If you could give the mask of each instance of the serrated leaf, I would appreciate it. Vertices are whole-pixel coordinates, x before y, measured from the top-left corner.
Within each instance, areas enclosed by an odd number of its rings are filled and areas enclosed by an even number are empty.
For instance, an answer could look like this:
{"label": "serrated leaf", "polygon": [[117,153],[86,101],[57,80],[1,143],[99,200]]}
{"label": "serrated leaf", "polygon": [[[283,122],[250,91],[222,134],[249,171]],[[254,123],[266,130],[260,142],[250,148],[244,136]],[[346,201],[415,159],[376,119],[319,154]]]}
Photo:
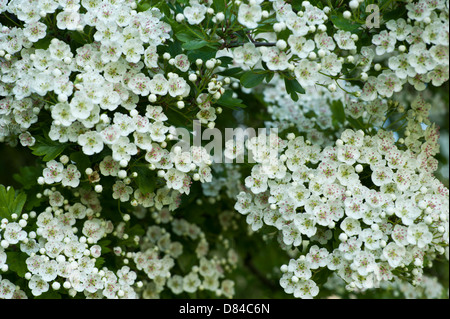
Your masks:
{"label": "serrated leaf", "polygon": [[216,103],[219,105],[229,108],[234,109],[243,108],[248,107],[245,105],[241,103],[243,102],[242,100],[237,98],[233,98],[233,96],[232,91],[226,91]]}
{"label": "serrated leaf", "polygon": [[299,97],[298,98],[298,94],[305,94],[306,92],[296,79],[291,79],[285,78],[285,85],[287,93],[291,95],[291,97],[294,101],[298,101]]}
{"label": "serrated leaf", "polygon": [[190,33],[184,32],[177,32],[175,35],[175,36],[179,41],[184,42],[184,43],[189,42],[195,39]]}
{"label": "serrated leaf", "polygon": [[242,68],[238,67],[233,67],[235,68],[228,68],[218,73],[219,74],[226,77],[230,77],[239,78],[241,77],[243,72]]}
{"label": "serrated leaf", "polygon": [[264,70],[259,70],[259,74],[257,69],[257,71],[256,71],[248,71],[244,72],[240,79],[240,83],[246,88],[253,88],[257,86],[263,82],[266,77],[266,72],[265,74]]}
{"label": "serrated leaf", "polygon": [[36,137],[36,141],[34,145],[29,148],[32,150],[32,154],[38,156],[43,156],[43,160],[47,162],[48,161],[52,160],[59,156],[64,150],[66,146],[66,145],[52,140],[40,137]]}
{"label": "serrated leaf", "polygon": [[25,205],[27,196],[23,193],[18,193],[16,197],[15,190],[11,186],[7,191],[6,186],[0,185],[0,218],[5,218],[9,219],[13,213],[19,216],[21,215],[24,205]]}
{"label": "serrated leaf", "polygon": [[26,263],[26,259],[28,258],[28,255],[22,252],[19,252],[9,251],[6,253],[7,257],[7,263],[10,271],[16,273],[19,277],[24,278],[25,274],[29,271],[28,270]]}
{"label": "serrated leaf", "polygon": [[202,59],[200,60],[206,61],[215,57],[217,53],[217,50],[208,46],[207,46],[202,47],[202,48],[194,50],[189,50],[187,54],[188,58],[191,63],[193,63],[198,59]]}
{"label": "serrated leaf", "polygon": [[334,101],[330,106],[331,111],[333,120],[334,120],[338,123],[342,124],[345,122],[346,118],[344,107],[342,102],[340,101]]}
{"label": "serrated leaf", "polygon": [[42,169],[36,166],[28,166],[24,167],[21,167],[19,173],[13,174],[13,178],[22,185],[24,189],[29,189],[34,186],[37,185],[37,179],[42,173]]}
{"label": "serrated leaf", "polygon": [[141,192],[145,194],[147,193],[151,193],[155,190],[156,184],[156,176],[155,172],[151,170],[147,167],[136,167],[135,170],[138,174],[137,179],[136,177],[136,182]]}
{"label": "serrated leaf", "polygon": [[208,42],[203,40],[192,40],[188,42],[185,42],[182,46],[183,49],[188,50],[197,50],[202,48],[208,45]]}
{"label": "serrated leaf", "polygon": [[344,16],[333,16],[332,15],[331,20],[336,27],[341,30],[346,31],[354,32],[358,30],[362,25],[358,23],[352,21],[343,17]]}

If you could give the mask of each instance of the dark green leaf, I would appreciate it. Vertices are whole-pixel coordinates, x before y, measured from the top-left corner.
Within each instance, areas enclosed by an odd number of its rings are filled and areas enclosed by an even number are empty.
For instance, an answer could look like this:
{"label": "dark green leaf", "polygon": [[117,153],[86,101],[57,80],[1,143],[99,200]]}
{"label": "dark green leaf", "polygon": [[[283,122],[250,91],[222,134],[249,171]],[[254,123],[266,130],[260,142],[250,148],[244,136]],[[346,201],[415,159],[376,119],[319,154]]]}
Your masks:
{"label": "dark green leaf", "polygon": [[215,57],[217,52],[217,50],[213,48],[206,46],[200,49],[194,50],[189,51],[187,54],[188,57],[190,62],[192,63],[199,59],[206,61]]}
{"label": "dark green leaf", "polygon": [[28,166],[24,167],[21,167],[19,173],[14,174],[13,176],[14,180],[15,180],[21,184],[22,184],[24,189],[29,189],[34,186],[37,185],[37,178],[42,174],[42,170],[40,167],[34,166]]}
{"label": "dark green leaf", "polygon": [[74,162],[80,172],[84,172],[91,164],[89,157],[82,152],[75,152],[70,155],[70,160]]}
{"label": "dark green leaf", "polygon": [[336,27],[341,30],[346,31],[354,32],[358,30],[361,26],[361,24],[357,23],[345,18],[342,16],[333,16],[332,15],[331,20]]}
{"label": "dark green leaf", "polygon": [[256,73],[259,71],[248,71],[243,74],[240,79],[241,84],[246,88],[253,88],[257,86],[263,82],[266,76],[266,74],[263,70],[259,70],[260,73]]}
{"label": "dark green leaf", "polygon": [[183,49],[188,50],[197,50],[202,48],[208,45],[208,42],[203,40],[192,40],[188,42],[186,42],[182,45]]}
{"label": "dark green leaf", "polygon": [[298,99],[298,94],[304,94],[306,93],[304,89],[299,83],[296,79],[291,79],[285,78],[285,85],[287,93],[290,94],[294,101],[297,101]]}
{"label": "dark green leaf", "polygon": [[342,125],[345,122],[346,118],[344,107],[342,102],[337,100],[335,101],[333,101],[333,102],[330,106],[332,112],[332,116],[333,120]]}
{"label": "dark green leaf", "polygon": [[234,67],[236,68],[229,68],[224,70],[218,73],[221,74],[219,75],[225,76],[237,78],[240,78],[243,72],[242,68],[238,67]]}
{"label": "dark green leaf", "polygon": [[22,252],[17,252],[9,251],[6,253],[7,257],[7,263],[10,271],[16,273],[19,277],[23,278],[28,271],[27,265],[26,264],[26,260],[28,257],[28,255]]}
{"label": "dark green leaf", "polygon": [[36,140],[35,145],[29,148],[33,151],[32,154],[38,156],[43,156],[43,160],[45,161],[49,161],[54,159],[61,154],[64,150],[66,146],[65,144],[61,144],[55,141],[48,139],[40,137],[36,137]]}
{"label": "dark green leaf", "polygon": [[151,170],[147,167],[136,167],[135,170],[138,174],[137,179],[136,177],[136,182],[141,192],[145,194],[150,193],[154,191],[156,186],[156,176],[155,172]]}
{"label": "dark green leaf", "polygon": [[195,39],[196,39],[191,33],[185,32],[178,32],[176,33],[175,34],[176,38],[182,42],[187,43],[185,42],[189,42]]}
{"label": "dark green leaf", "polygon": [[213,0],[213,7],[216,13],[217,12],[224,12],[226,7],[226,1],[224,0]]}
{"label": "dark green leaf", "polygon": [[232,91],[226,91],[217,102],[217,104],[225,107],[233,109],[244,108],[247,106],[241,103],[244,102],[240,99],[234,98],[233,97]]}
{"label": "dark green leaf", "polygon": [[27,196],[23,193],[18,193],[16,197],[15,190],[11,186],[7,191],[6,186],[0,185],[0,217],[9,219],[13,213],[19,216],[21,215],[24,205],[25,205]]}

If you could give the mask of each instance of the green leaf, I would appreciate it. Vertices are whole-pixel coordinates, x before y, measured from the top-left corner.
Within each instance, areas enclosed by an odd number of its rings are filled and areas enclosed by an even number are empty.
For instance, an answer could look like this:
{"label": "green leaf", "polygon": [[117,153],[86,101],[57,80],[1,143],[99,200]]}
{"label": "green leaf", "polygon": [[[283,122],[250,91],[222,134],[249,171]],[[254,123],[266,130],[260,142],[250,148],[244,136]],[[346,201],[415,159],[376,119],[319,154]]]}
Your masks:
{"label": "green leaf", "polygon": [[291,79],[285,78],[285,85],[287,93],[290,94],[293,100],[296,101],[299,99],[298,94],[305,94],[306,92],[296,79]]}
{"label": "green leaf", "polygon": [[246,108],[247,106],[241,103],[243,102],[242,100],[237,98],[233,98],[233,96],[232,91],[229,90],[225,92],[217,102],[217,104],[231,109]]}
{"label": "green leaf", "polygon": [[195,39],[196,39],[191,33],[183,32],[177,32],[175,35],[176,38],[182,42],[187,43],[185,42],[189,42]]}
{"label": "green leaf", "polygon": [[182,48],[186,50],[197,50],[202,48],[208,45],[208,42],[203,40],[191,40],[193,41],[185,42],[182,46]]}
{"label": "green leaf", "polygon": [[36,166],[24,166],[26,167],[21,167],[19,173],[14,174],[13,177],[16,181],[23,185],[23,188],[27,190],[36,185],[37,185],[37,178],[42,174],[42,170],[40,167]]}
{"label": "green leaf", "polygon": [[361,24],[357,23],[345,18],[342,16],[333,16],[332,15],[331,20],[336,27],[341,30],[346,31],[354,32],[358,30],[361,26]]}
{"label": "green leaf", "polygon": [[156,187],[156,176],[155,172],[151,170],[147,167],[136,167],[135,170],[138,174],[137,179],[136,177],[136,182],[141,192],[145,194],[150,193],[154,191]]}
{"label": "green leaf", "polygon": [[0,218],[5,218],[10,219],[12,214],[16,214],[19,216],[21,215],[24,205],[25,205],[27,196],[23,193],[18,193],[16,197],[15,190],[11,186],[7,191],[6,186],[0,185]]}
{"label": "green leaf", "polygon": [[188,51],[187,55],[190,62],[193,63],[198,59],[200,59],[204,61],[214,58],[216,56],[217,50],[208,46],[207,46],[202,47],[202,48],[194,50],[188,50]]}
{"label": "green leaf", "polygon": [[28,257],[27,253],[19,252],[8,251],[6,254],[7,256],[7,263],[10,271],[16,273],[19,277],[24,278],[25,274],[29,271],[26,264],[26,260]]}
{"label": "green leaf", "polygon": [[344,107],[342,102],[340,101],[333,101],[333,102],[330,106],[330,108],[332,112],[332,118],[334,123],[335,120],[335,126],[338,126],[338,123],[342,124],[341,125],[345,123],[346,117]]}
{"label": "green leaf", "polygon": [[64,150],[66,146],[66,145],[52,140],[40,137],[36,137],[36,141],[34,145],[29,148],[33,151],[32,154],[38,156],[44,156],[43,159],[46,162],[54,159],[60,155]]}
{"label": "green leaf", "polygon": [[392,11],[385,13],[382,14],[382,16],[383,20],[388,21],[393,19],[397,19],[405,15],[407,11],[407,10],[404,5],[400,6],[396,9]]}
{"label": "green leaf", "polygon": [[81,152],[77,152],[70,154],[70,160],[74,162],[80,172],[85,172],[86,169],[91,166],[91,162],[90,161],[89,156],[85,155],[84,153],[80,151]]}
{"label": "green leaf", "polygon": [[62,299],[61,294],[55,291],[50,290],[46,292],[41,294],[41,295],[34,298],[39,299],[54,299],[52,300],[58,299]]}
{"label": "green leaf", "polygon": [[[258,70],[253,71],[249,70],[251,71],[244,72],[240,79],[241,84],[246,88],[253,88],[257,86],[263,82],[266,76],[266,74],[264,70]],[[260,73],[256,73],[259,71]],[[263,72],[262,74],[261,71]]]}
{"label": "green leaf", "polygon": [[220,72],[218,72],[218,74],[226,77],[230,77],[239,78],[241,77],[243,72],[242,68],[238,67],[233,67],[235,68],[228,68]]}
{"label": "green leaf", "polygon": [[350,124],[353,130],[354,129],[358,130],[360,129],[364,130],[365,128],[359,121],[351,117],[347,117],[346,119]]}
{"label": "green leaf", "polygon": [[225,13],[224,12],[226,7],[226,1],[224,0],[213,0],[213,7],[216,13],[221,12]]}
{"label": "green leaf", "polygon": [[48,49],[49,46],[51,42],[51,38],[49,37],[45,37],[34,43],[34,47],[37,49],[41,49],[45,50]]}

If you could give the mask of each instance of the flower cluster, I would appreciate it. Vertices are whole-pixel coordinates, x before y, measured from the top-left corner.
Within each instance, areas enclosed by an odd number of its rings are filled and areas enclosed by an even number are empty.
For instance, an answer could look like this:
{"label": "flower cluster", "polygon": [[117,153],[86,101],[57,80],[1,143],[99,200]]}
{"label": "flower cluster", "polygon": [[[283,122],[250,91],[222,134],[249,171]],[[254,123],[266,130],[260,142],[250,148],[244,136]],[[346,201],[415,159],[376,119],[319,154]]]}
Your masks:
{"label": "flower cluster", "polygon": [[[1,242],[2,270],[7,272],[8,264],[15,262],[5,255],[4,250],[11,246],[15,246],[21,252],[25,254],[26,271],[23,275],[33,296],[38,296],[51,290],[57,291],[62,289],[72,296],[81,293],[88,298],[103,296],[107,298],[137,298],[134,289],[136,273],[125,265],[119,269],[112,270],[107,267],[101,267],[104,261],[102,257],[102,239],[115,231],[115,227],[111,221],[101,218],[91,206],[97,204],[90,194],[80,194],[79,202],[70,204],[59,191],[53,191],[48,189],[43,196],[48,196],[49,206],[43,211],[39,213],[33,211],[11,220],[3,219],[1,226]],[[2,297],[7,299],[19,297],[25,298],[29,297],[18,287],[11,290],[11,282],[3,281]]]}
{"label": "flower cluster", "polygon": [[[253,231],[257,231],[265,225],[273,226],[278,230],[280,243],[284,247],[299,247],[299,255],[281,268],[283,273],[280,283],[287,293],[293,293],[295,297],[308,298],[316,296],[319,290],[312,276],[326,268],[335,273],[346,282],[348,290],[380,287],[381,282],[389,281],[403,273],[413,273],[414,284],[420,282],[424,266],[438,254],[444,254],[448,246],[448,189],[431,174],[437,169],[436,160],[432,157],[436,152],[436,130],[431,126],[415,135],[419,148],[396,142],[392,133],[381,129],[374,135],[366,135],[363,131],[345,130],[333,146],[320,147],[306,143],[303,137],[290,134],[287,141],[279,140],[269,143],[262,143],[255,138],[248,141],[248,149],[255,154],[256,164],[245,181],[246,190],[238,195],[235,209],[245,216]],[[419,109],[427,117],[427,104],[418,98],[412,107],[416,114]],[[415,123],[411,111],[409,123]]]}

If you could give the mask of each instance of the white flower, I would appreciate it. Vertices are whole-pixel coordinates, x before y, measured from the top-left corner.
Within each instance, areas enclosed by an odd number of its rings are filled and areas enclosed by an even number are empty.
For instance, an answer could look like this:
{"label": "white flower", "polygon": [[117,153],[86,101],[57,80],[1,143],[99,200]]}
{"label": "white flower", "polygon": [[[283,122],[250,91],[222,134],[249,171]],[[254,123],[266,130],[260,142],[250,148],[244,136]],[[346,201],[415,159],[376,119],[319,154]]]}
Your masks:
{"label": "white flower", "polygon": [[289,61],[288,63],[289,58],[286,54],[285,52],[279,50],[278,48],[274,47],[266,48],[268,47],[263,47],[260,49],[262,56],[262,60],[266,63],[269,70],[274,70],[272,71],[280,70],[284,70],[288,68],[289,66]]}
{"label": "white flower", "polygon": [[146,96],[149,95],[150,91],[150,79],[142,73],[138,73],[131,78],[128,83],[128,87],[130,88],[132,92],[138,95]]}
{"label": "white flower", "polygon": [[293,32],[294,36],[303,36],[307,34],[309,30],[309,28],[304,18],[298,16],[298,15],[291,11],[287,15],[285,21],[287,28],[291,30]]}
{"label": "white flower", "polygon": [[396,41],[397,41],[395,33],[389,32],[385,30],[383,30],[378,34],[374,35],[372,39],[372,43],[376,45],[376,51],[377,55],[384,55],[382,54],[393,52],[395,48]]}
{"label": "white flower", "polygon": [[396,76],[400,78],[400,79],[404,79],[408,77],[413,77],[417,74],[413,66],[411,66],[408,60],[409,58],[408,54],[398,54],[400,55],[390,57],[388,61],[389,67],[391,70],[395,71]]}
{"label": "white flower", "polygon": [[430,10],[426,1],[421,1],[414,3],[410,3],[405,6],[408,11],[408,17],[413,20],[420,21],[422,21],[431,14],[431,10]]}
{"label": "white flower", "polygon": [[258,27],[258,23],[261,21],[262,17],[262,10],[260,6],[258,5],[252,5],[250,6],[244,3],[239,6],[238,17],[238,22],[246,27],[250,29],[254,29]]}
{"label": "white flower", "polygon": [[301,233],[296,226],[292,223],[288,225],[284,225],[281,230],[282,230],[283,240],[284,244],[288,245],[292,245],[296,247],[301,245],[302,243],[302,238]]}
{"label": "white flower", "polygon": [[62,171],[63,173],[64,168],[63,164],[55,161],[56,160],[52,160],[48,162],[47,162],[46,166],[48,167],[43,170],[43,175],[45,182],[45,183],[50,184],[56,183],[61,181],[63,177]]}
{"label": "white flower", "polygon": [[383,255],[386,259],[391,267],[395,268],[399,267],[401,263],[402,263],[406,253],[406,249],[402,246],[399,246],[398,244],[391,242],[383,249]]}
{"label": "white flower", "polygon": [[172,74],[168,81],[168,91],[170,96],[174,97],[188,95],[185,93],[189,93],[190,87],[184,79],[185,78],[180,77],[176,74]]}
{"label": "white flower", "polygon": [[[94,218],[90,220],[86,220],[83,225],[82,232],[82,234],[89,238],[93,239],[93,243],[95,243],[102,238],[106,231],[106,229],[103,225],[105,224],[101,220],[97,218]],[[118,190],[115,190],[115,194],[121,193],[120,194],[120,198],[122,201],[122,198],[126,197],[124,193],[130,194],[128,189],[123,192],[123,193]],[[120,184],[117,188],[120,188],[124,186]],[[114,185],[116,185],[119,183],[124,183],[120,181],[119,182]],[[127,187],[129,186],[125,186],[125,188]]]}
{"label": "white flower", "polygon": [[46,36],[46,32],[47,26],[44,24],[40,22],[34,22],[27,25],[26,26],[23,30],[23,34],[28,40],[32,42],[36,42]]}
{"label": "white flower", "polygon": [[49,284],[38,275],[32,275],[28,285],[32,292],[33,296],[39,296],[43,293],[48,291],[49,289]]}
{"label": "white flower", "polygon": [[361,227],[360,222],[356,219],[350,217],[346,217],[342,222],[340,227],[349,237],[357,235],[359,235],[361,231]]}
{"label": "white flower", "polygon": [[7,224],[3,231],[3,235],[5,240],[7,240],[9,244],[13,245],[18,243],[20,241],[24,240],[27,236],[27,234],[18,223],[14,222],[12,222]]}
{"label": "white flower", "polygon": [[156,74],[149,83],[150,91],[152,94],[161,95],[163,96],[167,94],[169,87],[169,83],[163,74]]}
{"label": "white flower", "polygon": [[301,36],[297,36],[291,35],[288,39],[288,43],[292,51],[292,53],[303,59],[304,58],[308,57],[309,53],[315,49],[315,44],[313,40],[307,39],[305,37]]}
{"label": "white flower", "polygon": [[72,115],[73,116],[78,119],[83,120],[88,118],[90,114],[94,107],[94,105],[87,96],[84,95],[84,93],[79,93],[77,92],[72,99],[69,104],[70,106],[70,111]]}
{"label": "white flower", "polygon": [[78,137],[78,144],[83,147],[82,148],[83,152],[87,155],[92,155],[98,153],[99,153],[103,150],[104,146],[102,137],[98,132],[94,131],[88,131]]}
{"label": "white flower", "polygon": [[436,66],[436,62],[432,57],[429,50],[427,50],[425,43],[415,44],[411,45],[408,55],[408,61],[418,74],[423,74],[427,72],[432,70]]}
{"label": "white flower", "polygon": [[184,54],[180,54],[175,57],[175,62],[174,64],[179,70],[183,72],[187,72],[188,71],[190,67],[190,63],[187,56]]}
{"label": "white flower", "polygon": [[356,45],[354,40],[353,40],[351,36],[351,32],[347,31],[339,30],[333,36],[339,48],[343,49],[344,50],[354,50],[356,49]]}
{"label": "white flower", "polygon": [[316,269],[327,266],[326,265],[329,253],[326,248],[319,248],[319,246],[315,245],[310,248],[310,249],[307,255],[306,254],[306,259],[309,263],[311,269]]}
{"label": "white flower", "polygon": [[131,63],[136,63],[140,61],[141,59],[141,55],[144,54],[144,48],[141,41],[139,40],[134,39],[130,39],[125,42],[122,47],[122,51],[125,56],[126,60]]}
{"label": "white flower", "polygon": [[361,251],[356,254],[356,255],[353,261],[353,265],[361,276],[366,276],[370,273],[375,271],[376,264],[375,260],[375,256],[370,252],[365,251]]}
{"label": "white flower", "polygon": [[306,258],[300,258],[296,260],[292,259],[291,259],[288,265],[288,271],[294,273],[294,274],[297,278],[307,280],[311,278],[312,274],[310,265],[309,261],[306,260]]}
{"label": "white flower", "polygon": [[323,57],[321,61],[322,68],[321,69],[322,71],[327,73],[330,75],[334,76],[338,75],[341,71],[342,67],[342,64],[337,55],[333,53],[332,53]]}
{"label": "white flower", "polygon": [[69,186],[74,188],[78,187],[78,186],[80,182],[79,178],[81,177],[81,173],[80,173],[75,165],[71,164],[69,164],[66,169],[65,168],[63,172],[62,185],[65,186]]}
{"label": "white flower", "polygon": [[380,165],[373,168],[372,176],[372,180],[375,185],[380,186],[390,183],[393,179],[393,171],[389,167],[385,167]]}
{"label": "white flower", "polygon": [[144,61],[145,65],[149,68],[157,68],[158,66],[158,60],[159,56],[157,52],[157,47],[154,45],[150,45],[145,49],[144,54]]}
{"label": "white flower", "polygon": [[205,18],[205,16],[207,9],[204,5],[196,3],[195,3],[191,6],[189,6],[185,8],[183,13],[189,24],[193,25],[197,25],[201,23]]}
{"label": "white flower", "polygon": [[299,214],[295,215],[294,220],[295,225],[298,227],[302,234],[307,235],[305,236],[311,237],[315,235],[317,231],[315,218],[313,214],[303,213],[304,214]]}
{"label": "white flower", "polygon": [[112,156],[115,161],[120,162],[121,160],[125,160],[128,162],[131,158],[132,155],[136,155],[138,150],[137,149],[136,145],[134,143],[130,143],[130,139],[127,137],[122,136],[112,145],[112,149],[113,153]]}
{"label": "white flower", "polygon": [[295,68],[294,73],[295,71],[296,78],[299,82],[301,86],[306,87],[314,85],[318,77],[319,65],[315,62],[305,59],[304,59],[300,61],[300,62]]}
{"label": "white flower", "polygon": [[251,68],[255,66],[259,61],[261,58],[261,54],[260,52],[253,43],[247,43],[243,45],[243,46],[235,48],[233,52],[233,57],[236,63],[243,64],[248,67]]}
{"label": "white flower", "polygon": [[332,37],[330,36],[325,32],[320,32],[315,34],[314,39],[316,46],[318,50],[322,49],[326,52],[330,52],[334,50],[336,47],[336,45]]}
{"label": "white flower", "polygon": [[426,245],[430,244],[433,239],[433,235],[429,230],[428,226],[424,223],[420,223],[418,224],[413,224],[408,227],[407,234],[407,240],[409,244],[416,245],[420,248],[424,248],[427,246]]}

